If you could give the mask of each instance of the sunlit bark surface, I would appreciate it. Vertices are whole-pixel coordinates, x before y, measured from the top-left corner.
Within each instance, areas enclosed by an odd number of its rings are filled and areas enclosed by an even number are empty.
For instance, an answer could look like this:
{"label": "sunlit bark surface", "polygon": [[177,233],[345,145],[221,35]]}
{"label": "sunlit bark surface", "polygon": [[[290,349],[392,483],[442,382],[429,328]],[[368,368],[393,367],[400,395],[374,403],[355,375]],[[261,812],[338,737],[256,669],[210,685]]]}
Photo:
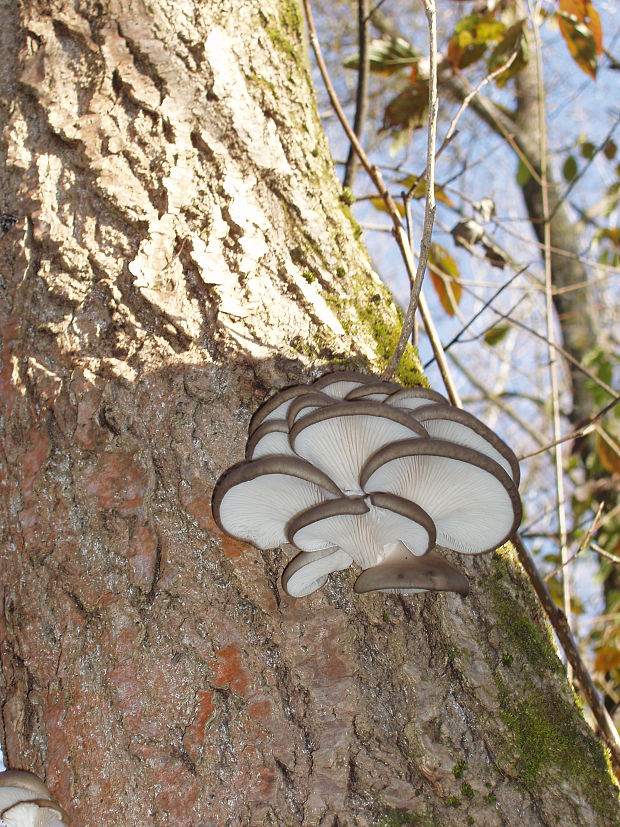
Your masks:
{"label": "sunlit bark surface", "polygon": [[210,492],[221,471],[241,458],[249,414],[272,389],[316,374],[320,366],[346,360],[361,366],[375,359],[374,340],[396,320],[342,204],[317,114],[295,4],[285,2],[207,3],[189,0],[24,1],[0,5],[1,372],[0,731],[6,763],[32,769],[44,778],[77,827],[104,825],[346,824],[609,825],[617,822],[616,798],[599,747],[576,708],[541,617],[510,553],[460,563],[472,579],[471,597],[353,595],[354,571],[337,575],[320,594],[297,602],[280,589],[283,552],[262,553],[218,534],[209,511]]}

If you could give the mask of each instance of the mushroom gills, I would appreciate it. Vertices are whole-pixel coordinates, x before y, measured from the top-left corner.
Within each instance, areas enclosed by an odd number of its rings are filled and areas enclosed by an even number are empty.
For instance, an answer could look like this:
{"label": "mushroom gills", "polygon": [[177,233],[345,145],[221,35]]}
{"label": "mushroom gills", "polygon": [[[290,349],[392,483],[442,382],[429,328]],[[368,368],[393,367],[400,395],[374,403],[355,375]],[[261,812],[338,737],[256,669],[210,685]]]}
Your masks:
{"label": "mushroom gills", "polygon": [[270,419],[261,424],[254,432],[247,442],[246,451],[246,460],[251,461],[265,456],[274,455],[295,456],[289,441],[289,429],[286,420]]}
{"label": "mushroom gills", "polygon": [[7,827],[63,827],[69,824],[68,818],[62,809],[54,802],[48,799],[35,799],[26,801],[21,801],[1,812],[0,817]]}
{"label": "mushroom gills", "polygon": [[441,440],[430,439],[404,440],[388,446],[371,457],[362,470],[360,477],[361,484],[367,492],[388,491],[418,504],[429,514],[436,526],[436,543],[447,548],[468,554],[476,554],[495,549],[512,536],[521,519],[521,505],[517,489],[510,477],[496,462],[472,449]]}
{"label": "mushroom gills", "polygon": [[399,440],[427,436],[425,429],[405,412],[394,410],[378,402],[367,401],[353,402],[347,401],[320,409],[300,418],[291,429],[290,442],[294,452],[330,476],[346,495],[360,495],[364,492],[359,481],[359,472],[368,458],[382,447]]}
{"label": "mushroom gills", "polygon": [[467,596],[469,592],[469,582],[467,577],[450,564],[434,550],[421,557],[413,556],[400,541],[386,547],[386,554],[381,563],[365,570],[358,577],[353,589],[357,593],[376,591],[392,593],[415,593],[427,591],[448,591]]}
{"label": "mushroom gills", "polygon": [[269,456],[250,462],[242,463],[232,468],[221,477],[213,493],[212,508],[214,518],[219,527],[232,536],[250,543],[263,550],[270,549],[287,542],[287,525],[294,516],[326,500],[342,494],[328,477],[297,457],[279,456]]}
{"label": "mushroom gills", "polygon": [[435,542],[435,528],[432,521],[426,513],[416,505],[393,495],[377,493],[368,498],[346,498],[330,500],[303,513],[291,521],[288,532],[290,542],[304,551],[309,552],[332,545],[338,546],[362,568],[368,568],[378,563],[383,558],[385,545],[399,540],[415,555],[424,555]]}

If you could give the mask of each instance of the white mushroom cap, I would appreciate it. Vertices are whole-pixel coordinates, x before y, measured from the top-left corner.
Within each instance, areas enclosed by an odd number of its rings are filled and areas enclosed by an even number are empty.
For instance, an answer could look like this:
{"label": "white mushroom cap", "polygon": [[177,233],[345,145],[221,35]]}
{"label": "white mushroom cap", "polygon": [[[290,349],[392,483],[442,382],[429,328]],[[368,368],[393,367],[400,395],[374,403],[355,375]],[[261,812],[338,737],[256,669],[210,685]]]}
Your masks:
{"label": "white mushroom cap", "polygon": [[291,597],[300,597],[309,595],[324,585],[330,573],[348,568],[352,562],[352,558],[341,549],[333,546],[312,552],[300,552],[289,562],[282,575],[282,587]]}
{"label": "white mushroom cap", "polygon": [[414,593],[428,591],[450,591],[466,596],[469,592],[469,583],[467,577],[452,566],[434,550],[421,557],[415,557],[402,543],[398,542],[387,548],[384,560],[376,566],[364,570],[357,579],[353,589],[357,594],[372,591],[404,593]]}
{"label": "white mushroom cap", "polygon": [[392,409],[378,402],[349,402],[345,401],[316,410],[298,420],[290,431],[290,442],[295,452],[329,475],[344,493],[358,495],[363,493],[359,480],[359,473],[363,465],[370,456],[382,447],[398,440],[427,435],[423,427],[405,412]]}
{"label": "white mushroom cap", "polygon": [[435,531],[432,519],[416,504],[390,494],[376,493],[365,499],[348,497],[325,502],[297,516],[289,525],[289,541],[304,551],[312,551],[336,544],[364,569],[377,564],[384,557],[384,546],[399,540],[414,554],[424,555],[435,542]]}
{"label": "white mushroom cap", "polygon": [[429,439],[413,439],[391,444],[374,454],[361,471],[360,481],[365,491],[388,491],[418,504],[430,515],[436,526],[438,544],[462,553],[475,554],[495,549],[513,535],[521,519],[521,504],[516,486],[502,467],[488,457],[472,449],[441,440]]}
{"label": "white mushroom cap", "polygon": [[69,823],[68,817],[59,805],[48,799],[36,799],[27,801],[21,801],[10,807],[0,812],[0,817],[3,823],[10,827],[66,827]]}
{"label": "white mushroom cap", "polygon": [[246,460],[250,461],[269,455],[284,455],[295,456],[289,441],[289,429],[286,420],[269,419],[255,429],[246,446]]}
{"label": "white mushroom cap", "polygon": [[421,422],[431,437],[448,441],[471,448],[489,457],[499,464],[511,477],[518,487],[520,477],[520,471],[518,461],[511,449],[490,429],[474,416],[465,411],[450,405],[433,404],[415,409],[415,418]]}
{"label": "white mushroom cap", "polygon": [[357,387],[369,384],[375,384],[380,381],[377,377],[352,371],[339,371],[331,373],[325,374],[315,381],[312,386],[316,390],[320,390],[327,394],[332,398],[342,400],[351,391]]}
{"label": "white mushroom cap", "polygon": [[228,534],[266,550],[287,542],[286,528],[290,520],[299,513],[331,497],[341,497],[342,493],[329,477],[305,461],[293,456],[269,456],[250,462],[244,462],[232,467],[219,479],[212,496],[212,512],[217,525]]}
{"label": "white mushroom cap", "polygon": [[386,400],[386,404],[398,408],[404,408],[414,410],[419,407],[434,403],[445,404],[449,404],[448,400],[436,391],[422,387],[413,387],[399,390],[391,394]]}
{"label": "white mushroom cap", "polygon": [[272,419],[285,419],[289,406],[298,396],[313,392],[313,387],[303,384],[299,384],[284,388],[277,392],[264,402],[255,412],[250,421],[249,428],[249,437],[265,421]]}

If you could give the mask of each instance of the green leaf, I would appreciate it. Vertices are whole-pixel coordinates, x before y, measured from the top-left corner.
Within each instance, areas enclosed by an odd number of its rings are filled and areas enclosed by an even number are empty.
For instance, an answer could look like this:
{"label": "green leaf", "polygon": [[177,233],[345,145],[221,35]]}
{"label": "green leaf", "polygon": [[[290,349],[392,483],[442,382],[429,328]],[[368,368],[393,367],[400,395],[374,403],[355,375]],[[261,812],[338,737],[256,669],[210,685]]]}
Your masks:
{"label": "green leaf", "polygon": [[461,298],[462,292],[462,287],[460,283],[460,274],[456,262],[444,248],[436,244],[432,244],[428,262],[428,267],[433,285],[438,295],[442,306],[449,316],[453,316]]}
{"label": "green leaf", "polygon": [[525,29],[526,19],[521,19],[507,30],[501,40],[492,52],[488,60],[488,72],[493,72],[507,62],[516,50],[516,56],[510,66],[495,78],[496,85],[501,88],[525,66],[529,59],[529,49]]}
{"label": "green leaf", "polygon": [[[404,39],[398,38],[389,40],[377,39],[372,41],[369,47],[369,62],[371,72],[388,76],[402,69],[417,64],[420,58],[420,53]],[[357,69],[359,64],[359,54],[345,59],[344,64],[345,68]]]}
{"label": "green leaf", "polygon": [[519,186],[524,187],[529,181],[531,177],[531,173],[527,167],[523,162],[521,158],[519,158],[518,171],[517,169],[516,181]]}
{"label": "green leaf", "polygon": [[580,149],[582,157],[590,161],[594,156],[596,152],[596,147],[591,141],[585,141],[581,143]]}
{"label": "green leaf", "polygon": [[489,346],[495,346],[504,339],[510,329],[510,325],[506,322],[501,324],[496,324],[485,333],[484,340]]}
{"label": "green leaf", "polygon": [[573,181],[577,176],[578,170],[577,163],[573,155],[569,155],[563,165],[562,170],[563,175],[566,181],[569,182]]}

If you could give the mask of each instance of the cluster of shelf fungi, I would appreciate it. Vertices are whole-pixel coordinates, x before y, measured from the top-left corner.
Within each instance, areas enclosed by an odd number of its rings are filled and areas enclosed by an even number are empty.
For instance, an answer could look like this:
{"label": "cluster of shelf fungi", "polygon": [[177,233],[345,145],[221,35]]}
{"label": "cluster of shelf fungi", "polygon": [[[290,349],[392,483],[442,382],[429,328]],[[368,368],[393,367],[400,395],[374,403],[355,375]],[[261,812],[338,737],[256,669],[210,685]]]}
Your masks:
{"label": "cluster of shelf fungi", "polygon": [[451,405],[441,394],[423,387],[407,388],[365,374],[341,371],[324,375],[312,384],[292,386],[279,391],[259,407],[250,422],[245,461],[230,468],[219,479],[212,497],[213,516],[222,530],[263,550],[283,546],[295,553],[282,574],[282,588],[293,597],[306,596],[323,586],[330,574],[355,564],[362,569],[355,583],[354,592],[383,591],[391,592],[450,591],[465,595],[470,591],[467,577],[441,555],[444,549],[471,555],[493,550],[512,536],[520,523],[519,468],[515,454],[497,435],[474,416]]}

